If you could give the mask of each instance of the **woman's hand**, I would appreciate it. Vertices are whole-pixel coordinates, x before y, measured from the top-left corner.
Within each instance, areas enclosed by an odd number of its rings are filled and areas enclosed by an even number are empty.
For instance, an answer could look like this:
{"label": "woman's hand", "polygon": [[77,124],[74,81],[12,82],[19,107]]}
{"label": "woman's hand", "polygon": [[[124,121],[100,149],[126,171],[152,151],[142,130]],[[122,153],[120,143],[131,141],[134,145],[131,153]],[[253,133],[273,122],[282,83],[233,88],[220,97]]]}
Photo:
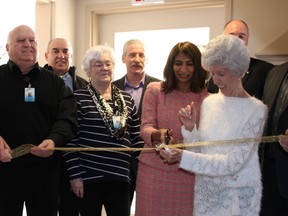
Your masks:
{"label": "woman's hand", "polygon": [[284,135],[280,135],[280,139],[279,142],[283,149],[287,152],[288,152],[288,129],[287,129]]}
{"label": "woman's hand", "polygon": [[78,179],[71,180],[71,187],[73,192],[74,192],[77,197],[82,198],[84,197],[84,186],[82,178],[78,178]]}
{"label": "woman's hand", "polygon": [[163,161],[169,163],[167,164],[172,164],[180,162],[182,157],[183,150],[176,148],[169,148],[169,151],[162,148],[160,151],[160,153],[161,157],[165,160]]}
{"label": "woman's hand", "polygon": [[[169,144],[174,142],[173,134],[173,130],[169,129],[159,129],[157,130],[151,134],[152,143],[157,144],[155,145],[162,143]],[[169,138],[169,139],[166,138],[170,137]]]}
{"label": "woman's hand", "polygon": [[194,126],[196,122],[196,112],[194,104],[194,102],[191,102],[191,105],[187,105],[185,108],[181,108],[179,111],[178,116],[181,122],[184,126],[186,130],[191,131],[194,129]]}

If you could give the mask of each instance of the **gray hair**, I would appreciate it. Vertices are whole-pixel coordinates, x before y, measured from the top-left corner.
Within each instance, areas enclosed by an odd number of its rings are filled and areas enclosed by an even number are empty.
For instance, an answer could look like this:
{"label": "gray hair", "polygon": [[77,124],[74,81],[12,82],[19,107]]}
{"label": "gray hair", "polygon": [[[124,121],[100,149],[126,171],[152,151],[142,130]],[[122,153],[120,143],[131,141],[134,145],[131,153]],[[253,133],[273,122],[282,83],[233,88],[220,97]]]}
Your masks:
{"label": "gray hair", "polygon": [[146,48],[144,42],[138,39],[131,39],[129,40],[124,44],[123,49],[123,55],[125,55],[127,51],[127,47],[132,44],[140,44],[143,48],[146,53]]}
{"label": "gray hair", "polygon": [[49,48],[51,43],[56,40],[61,40],[66,42],[68,46],[68,48],[70,52],[71,56],[73,53],[73,48],[70,42],[71,41],[66,40],[68,39],[62,38],[52,38],[48,43],[46,49],[47,52],[49,52]]}
{"label": "gray hair", "polygon": [[34,38],[37,43],[37,38],[35,32],[30,26],[24,25],[20,25],[16,27],[10,31],[9,32],[7,36],[7,44],[10,44],[11,42],[11,40],[15,33],[21,30],[21,32],[24,28],[25,30],[30,29],[33,33],[35,38]]}
{"label": "gray hair", "polygon": [[113,64],[115,64],[114,50],[110,47],[107,45],[97,45],[92,47],[87,50],[83,60],[82,63],[82,68],[90,78],[89,72],[90,74],[90,67],[91,61],[99,61],[101,57],[104,53],[108,53]]}
{"label": "gray hair", "polygon": [[202,61],[203,67],[210,72],[210,68],[217,66],[228,70],[232,72],[235,76],[243,77],[244,73],[249,69],[250,58],[248,50],[244,43],[244,41],[233,35],[220,35],[215,38],[211,40],[205,48],[204,52],[202,54]]}

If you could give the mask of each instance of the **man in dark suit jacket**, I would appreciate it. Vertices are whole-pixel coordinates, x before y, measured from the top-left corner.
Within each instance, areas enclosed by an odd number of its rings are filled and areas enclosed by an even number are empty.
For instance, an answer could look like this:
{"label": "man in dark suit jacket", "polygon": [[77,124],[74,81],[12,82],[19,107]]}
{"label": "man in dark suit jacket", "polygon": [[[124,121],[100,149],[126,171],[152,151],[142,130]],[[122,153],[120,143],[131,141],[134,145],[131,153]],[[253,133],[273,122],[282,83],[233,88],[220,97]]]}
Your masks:
{"label": "man in dark suit jacket", "polygon": [[[265,82],[266,77],[268,72],[274,65],[259,59],[251,58],[250,59],[250,63],[248,71],[247,71],[242,79],[242,83],[244,87],[244,88],[250,95],[260,99],[262,98],[263,90]],[[225,25],[224,29],[223,34],[229,34],[234,35],[238,37],[244,41],[247,47],[249,35],[249,29],[247,25],[244,21],[240,20],[231,20]],[[215,93],[218,92],[218,87],[214,84],[213,80],[213,76],[207,84],[208,91],[211,93]]]}
{"label": "man in dark suit jacket", "polygon": [[[145,73],[145,66],[147,59],[146,55],[145,46],[143,42],[137,39],[133,39],[128,41],[124,44],[122,57],[122,61],[126,66],[127,72],[125,76],[112,83],[120,89],[125,91],[129,93],[133,96],[138,112],[140,119],[141,117],[143,96],[145,92],[147,85],[151,82],[160,81],[159,79],[152,77]],[[136,181],[138,164],[138,160],[139,152],[132,155],[130,174],[130,204],[132,204],[134,193],[136,186]]]}
{"label": "man in dark suit jacket", "polygon": [[[45,68],[52,71],[63,79],[66,85],[73,91],[78,89],[85,88],[88,83],[87,81],[76,74],[76,67],[71,66],[72,62],[73,49],[69,41],[65,39],[61,38],[54,38],[49,41],[47,46],[47,50],[45,56],[47,63],[44,67]],[[59,216],[79,216],[80,200],[71,190],[70,180],[66,171],[66,168],[64,160],[62,162],[61,185],[58,212],[59,210]]]}
{"label": "man in dark suit jacket", "polygon": [[61,38],[54,38],[49,41],[47,46],[47,50],[45,54],[45,56],[47,63],[44,67],[52,71],[61,77],[62,77],[65,83],[73,92],[78,89],[83,88],[85,88],[88,83],[85,79],[81,77],[76,74],[76,67],[72,66],[72,62],[73,50],[71,45],[69,41],[65,39]]}
{"label": "man in dark suit jacket", "polygon": [[[288,152],[283,150],[278,141],[274,143],[270,143],[264,144],[263,151],[263,181],[263,192],[261,216],[268,216],[272,215],[283,216],[288,216]],[[269,72],[267,76],[263,94],[263,101],[268,107],[269,111],[267,125],[265,133],[266,136],[277,135],[287,133],[288,123],[288,62],[275,67]]]}
{"label": "man in dark suit jacket", "polygon": [[284,135],[280,135],[280,137],[279,142],[283,149],[287,152],[288,152],[288,129],[287,129]]}

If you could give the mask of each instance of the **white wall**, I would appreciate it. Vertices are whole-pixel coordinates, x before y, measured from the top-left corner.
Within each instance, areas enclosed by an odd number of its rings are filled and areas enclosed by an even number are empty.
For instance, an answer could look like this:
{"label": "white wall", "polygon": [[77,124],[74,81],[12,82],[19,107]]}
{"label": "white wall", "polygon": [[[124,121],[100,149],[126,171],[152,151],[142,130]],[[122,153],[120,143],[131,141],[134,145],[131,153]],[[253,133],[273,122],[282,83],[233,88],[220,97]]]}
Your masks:
{"label": "white wall", "polygon": [[[70,40],[75,51],[73,59],[74,63],[79,69],[81,66],[81,62],[86,50],[90,46],[89,35],[89,28],[88,23],[91,14],[89,8],[97,6],[104,7],[106,12],[109,11],[109,5],[116,5],[120,8],[124,5],[130,4],[130,0],[37,0],[37,2],[42,2],[42,5],[38,6],[35,14],[35,0],[11,0],[7,1],[1,1],[0,26],[0,45],[5,47],[8,30],[7,25],[14,26],[22,24],[26,24],[34,27],[35,23],[33,18],[36,14],[36,33],[39,39],[39,62],[41,65],[45,63],[44,54],[48,41],[53,37],[64,37]],[[197,9],[189,9],[180,16],[169,16],[169,12],[162,12],[168,14],[162,17],[162,26],[170,25],[180,27],[189,24],[192,26],[199,25],[205,25],[206,22],[214,26],[215,32],[211,34],[211,37],[215,36],[221,29],[223,23],[231,18],[243,19],[249,24],[250,30],[250,40],[248,45],[251,55],[260,58],[266,58],[262,54],[266,54],[273,51],[281,53],[285,55],[282,61],[286,61],[288,54],[288,33],[288,18],[287,14],[288,0],[225,0],[225,17],[219,16],[219,20],[209,20],[210,14]],[[140,28],[148,29],[148,24],[155,28],[158,22],[151,21],[152,17],[145,16],[145,14],[149,15],[153,12],[141,12],[141,18],[136,14],[126,12],[121,14],[111,11],[109,15],[104,13],[100,20],[107,19],[110,15],[118,18],[122,21],[113,22],[113,26],[118,29],[133,29],[138,24],[134,20],[138,18],[145,21],[146,19],[150,22],[141,23]],[[107,28],[108,32],[101,31],[99,35],[102,41],[104,37],[113,44],[109,31],[115,30]],[[193,0],[168,0],[164,2],[193,2]],[[123,18],[132,16],[131,21],[122,22]],[[279,63],[272,57],[268,61]],[[26,7],[30,9],[29,14],[24,8]],[[54,5],[54,10],[51,10],[51,5]],[[283,41],[277,41],[281,36]],[[195,18],[186,18],[191,15]],[[211,2],[218,2],[215,0],[211,0]],[[171,9],[171,13],[176,13]],[[9,19],[9,23],[4,21]],[[273,46],[277,43],[277,47]],[[13,11],[13,16],[10,12]],[[98,26],[98,23],[93,24]],[[198,2],[205,2],[204,0]]]}
{"label": "white wall", "polygon": [[[153,30],[175,28],[187,28],[208,26],[211,30],[211,38],[221,33],[222,31],[225,17],[224,12],[224,0],[222,6],[212,7],[206,8],[201,6],[197,7],[191,6],[193,1],[185,0],[180,1],[174,0],[170,0],[167,2],[174,4],[170,7],[166,7],[155,10],[148,10],[147,7],[142,10],[140,9],[135,12],[135,8],[130,7],[130,0],[122,1],[100,1],[82,0],[80,1],[76,1],[76,7],[78,10],[78,18],[76,22],[78,29],[76,33],[77,43],[76,41],[77,57],[76,64],[81,65],[82,58],[89,47],[98,43],[104,43],[106,42],[113,47],[114,43],[113,32],[124,31]],[[89,23],[92,19],[95,24],[91,25],[100,31],[95,32],[89,28]],[[93,32],[96,39],[90,38],[90,32]],[[184,1],[187,3],[187,7],[180,7]],[[96,10],[94,14],[92,14],[92,10]],[[117,3],[110,3],[112,2],[119,2]],[[95,16],[96,13],[99,16]]]}
{"label": "white wall", "polygon": [[[148,12],[142,12],[123,14],[112,14],[104,15],[99,17],[99,43],[103,44],[106,43],[111,46],[114,47],[116,56],[116,65],[114,78],[117,79],[125,74],[126,70],[119,55],[122,51],[124,43],[119,47],[114,45],[114,33],[117,32],[146,31],[157,30],[186,28],[209,27],[210,31],[210,34],[207,41],[222,32],[224,23],[224,6],[218,6],[220,7],[198,8],[191,8],[173,9]],[[176,36],[169,44],[169,37],[164,35],[162,39],[155,36],[160,36],[154,32],[155,37],[149,37],[149,39],[153,41],[147,41],[148,36],[145,37],[140,35],[138,38],[145,42],[146,45],[154,44],[154,47],[146,46],[149,48],[148,57],[148,63],[146,68],[146,72],[151,75],[160,79],[163,79],[163,69],[167,59],[167,57],[172,47],[178,42],[183,41],[183,38],[194,43],[196,38],[194,35]],[[208,14],[205,19],[199,19],[203,14]],[[119,25],[120,22],[123,25]]]}
{"label": "white wall", "polygon": [[[33,29],[35,29],[35,0],[11,0],[7,1],[1,1],[0,4],[1,11],[0,14],[0,46],[5,50],[6,50],[5,45],[6,47],[7,38],[9,31],[13,29],[15,27],[19,25],[27,25],[31,27]],[[6,63],[8,59],[8,58],[7,54],[0,59],[0,64]]]}
{"label": "white wall", "polygon": [[[87,35],[89,31],[88,21],[90,17],[89,8],[99,4],[101,9],[104,4],[107,12],[110,5],[116,4],[120,7],[131,0],[36,0],[43,3],[39,7],[37,4],[36,15],[36,34],[38,34],[40,51],[39,61],[40,65],[45,63],[44,54],[48,41],[53,37],[64,37],[71,41],[73,47],[75,52],[73,58],[74,63],[79,69],[81,66],[81,62],[86,50],[89,46],[90,42]],[[227,21],[231,18],[236,18],[245,20],[250,25],[250,41],[248,46],[252,56],[266,58],[260,54],[269,52],[269,46],[277,41],[278,38],[284,35],[284,41],[288,41],[287,35],[288,27],[288,17],[286,11],[288,7],[288,1],[286,0],[225,0],[225,16],[224,20]],[[7,34],[7,27],[2,27],[7,24],[11,25],[26,24],[34,26],[34,20],[31,24],[26,20],[35,17],[35,0],[10,0],[8,1],[1,1],[0,26],[1,31],[0,38],[0,45],[5,46]],[[208,19],[209,24],[215,26],[215,33],[210,34],[212,38],[222,28],[223,20],[223,16],[219,17],[219,20],[209,20],[210,14],[205,12],[190,12],[187,8],[187,12],[173,20],[173,25],[180,26],[185,24],[198,25],[202,24]],[[114,24],[120,28],[127,29],[131,28],[135,25],[134,18],[138,16],[136,13],[129,22],[115,22]],[[279,46],[273,49],[287,55],[288,51],[288,42],[278,42]],[[164,2],[193,2],[193,0],[167,0]],[[100,36],[111,41],[111,36],[107,36],[103,31]],[[114,16],[123,17],[128,16],[128,13],[114,14]],[[190,19],[185,19],[186,16],[193,13],[196,18]],[[26,5],[31,11],[28,13],[23,9]],[[171,21],[167,22],[163,21],[162,25],[166,25]],[[147,28],[147,25],[140,24],[141,27]],[[51,5],[54,5],[54,10],[51,10]],[[10,22],[4,22],[7,18]],[[218,2],[215,0],[211,0],[211,2]],[[13,16],[10,14],[13,10]],[[178,21],[184,18],[184,21]],[[275,61],[272,57],[271,61]],[[204,0],[198,2],[205,2]],[[108,16],[104,14],[103,17]],[[110,14],[113,14],[112,10]]]}
{"label": "white wall", "polygon": [[[114,46],[114,32],[133,31],[153,30],[164,29],[169,29],[203,27],[209,27],[211,31],[210,32],[210,38],[214,37],[222,32],[224,23],[224,4],[223,6],[204,8],[193,8],[173,9],[157,11],[147,12],[141,12],[133,13],[104,15],[100,16],[99,21],[100,44],[106,42],[112,46]],[[202,16],[205,15],[205,18]]]}
{"label": "white wall", "polygon": [[[135,26],[138,24],[137,30],[142,29],[153,28],[161,22],[160,28],[167,27],[167,25],[181,27],[185,25],[195,26],[208,24],[214,27],[215,31],[210,33],[212,38],[222,31],[223,24],[232,18],[245,20],[250,25],[250,41],[248,46],[250,50],[251,55],[264,59],[266,57],[258,55],[270,44],[283,34],[287,29],[288,17],[285,10],[288,8],[288,0],[277,0],[273,1],[269,0],[225,0],[224,16],[218,16],[218,19],[211,19],[210,13],[204,12],[197,8],[193,9],[187,8],[185,12],[179,16],[173,16],[178,9],[167,11],[162,11],[155,19],[151,15],[156,12],[150,11],[133,13],[132,10],[124,13],[115,13],[114,7],[107,15],[106,13],[110,5],[116,5],[120,8],[125,6],[131,0],[76,0],[77,15],[76,24],[76,39],[77,37],[76,45],[77,53],[76,64],[80,65],[86,50],[91,44],[91,39],[88,35],[90,30],[87,24],[89,24],[91,8],[95,8],[98,14],[100,9],[104,7],[103,13],[97,17],[100,19],[93,26],[101,25],[101,21],[108,20],[113,17],[117,17],[118,20],[111,22],[107,25],[99,33],[99,43],[106,41],[113,46],[112,36],[111,32],[121,29],[126,30],[135,30]],[[184,2],[183,0],[168,0],[168,2]],[[271,59],[272,63],[279,63],[278,60]],[[185,2],[193,2],[193,0],[186,0]],[[186,18],[189,16],[193,16],[193,18]],[[288,51],[285,47],[284,53]],[[213,0],[209,2],[218,2]],[[170,12],[172,15],[168,16]]]}

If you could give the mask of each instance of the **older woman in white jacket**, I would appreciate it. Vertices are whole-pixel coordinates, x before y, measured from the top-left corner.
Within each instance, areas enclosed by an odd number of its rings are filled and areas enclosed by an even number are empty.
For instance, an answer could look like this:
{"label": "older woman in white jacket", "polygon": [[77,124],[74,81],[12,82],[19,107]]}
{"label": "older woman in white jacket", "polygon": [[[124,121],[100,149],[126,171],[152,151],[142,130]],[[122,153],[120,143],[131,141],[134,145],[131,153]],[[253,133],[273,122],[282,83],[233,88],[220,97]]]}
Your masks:
{"label": "older woman in white jacket", "polygon": [[[172,163],[179,162],[179,168],[196,173],[194,211],[194,216],[229,216],[233,215],[254,216],[259,215],[262,190],[260,168],[258,157],[258,140],[240,143],[232,140],[236,139],[261,137],[266,119],[267,109],[265,105],[259,100],[249,95],[242,86],[241,79],[247,71],[249,63],[249,54],[247,48],[241,40],[235,36],[229,35],[221,35],[210,41],[205,50],[202,57],[202,63],[205,69],[212,73],[213,81],[221,89],[219,93],[210,95],[203,101],[201,109],[199,128],[196,128],[195,124],[196,114],[193,102],[189,105],[179,111],[179,118],[182,123],[182,134],[186,143],[197,141],[216,141],[227,140],[224,142],[216,145],[201,145],[197,151],[194,146],[187,150],[183,150],[174,148],[169,151],[162,149],[160,153],[168,163]],[[226,143],[229,139],[232,143]]]}

